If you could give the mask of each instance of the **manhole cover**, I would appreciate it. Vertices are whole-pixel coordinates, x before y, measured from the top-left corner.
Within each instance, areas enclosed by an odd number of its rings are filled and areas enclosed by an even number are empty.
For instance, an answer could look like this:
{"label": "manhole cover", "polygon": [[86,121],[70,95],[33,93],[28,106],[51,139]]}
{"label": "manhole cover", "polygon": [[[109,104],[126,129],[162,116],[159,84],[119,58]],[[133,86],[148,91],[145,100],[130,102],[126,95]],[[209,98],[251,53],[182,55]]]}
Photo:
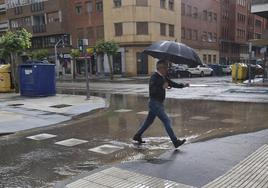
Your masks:
{"label": "manhole cover", "polygon": [[19,106],[23,106],[25,104],[10,104],[7,106],[15,107]]}
{"label": "manhole cover", "polygon": [[63,104],[58,104],[60,105],[49,106],[52,108],[64,108],[72,106],[73,105]]}

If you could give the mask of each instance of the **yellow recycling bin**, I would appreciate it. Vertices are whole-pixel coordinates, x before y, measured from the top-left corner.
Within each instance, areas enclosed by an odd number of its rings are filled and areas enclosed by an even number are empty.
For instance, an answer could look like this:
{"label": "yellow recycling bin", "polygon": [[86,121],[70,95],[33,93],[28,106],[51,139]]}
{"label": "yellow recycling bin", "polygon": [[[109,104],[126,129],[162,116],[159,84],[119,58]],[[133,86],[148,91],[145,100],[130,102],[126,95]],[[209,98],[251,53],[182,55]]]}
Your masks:
{"label": "yellow recycling bin", "polygon": [[235,63],[237,64],[233,64],[232,69],[232,79],[235,80],[246,80],[247,78],[247,65],[242,63]]}
{"label": "yellow recycling bin", "polygon": [[0,93],[6,92],[10,92],[11,90],[11,82],[10,69],[10,65],[8,64],[6,65],[0,65]]}

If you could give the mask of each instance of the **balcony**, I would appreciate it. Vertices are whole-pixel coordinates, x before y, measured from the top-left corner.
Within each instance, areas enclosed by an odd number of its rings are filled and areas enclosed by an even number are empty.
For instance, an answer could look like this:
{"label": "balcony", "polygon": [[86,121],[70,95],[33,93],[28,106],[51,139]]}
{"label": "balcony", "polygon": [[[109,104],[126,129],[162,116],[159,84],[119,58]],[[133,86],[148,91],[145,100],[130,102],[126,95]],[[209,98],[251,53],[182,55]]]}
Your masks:
{"label": "balcony", "polygon": [[46,31],[46,25],[35,25],[32,27],[34,35],[36,33],[45,33]]}
{"label": "balcony", "polygon": [[253,0],[252,3],[251,9],[251,13],[258,15],[265,18],[268,18],[268,0]]}
{"label": "balcony", "polygon": [[6,12],[6,4],[0,4],[0,12]]}
{"label": "balcony", "polygon": [[8,22],[0,22],[0,32],[3,32],[8,30]]}

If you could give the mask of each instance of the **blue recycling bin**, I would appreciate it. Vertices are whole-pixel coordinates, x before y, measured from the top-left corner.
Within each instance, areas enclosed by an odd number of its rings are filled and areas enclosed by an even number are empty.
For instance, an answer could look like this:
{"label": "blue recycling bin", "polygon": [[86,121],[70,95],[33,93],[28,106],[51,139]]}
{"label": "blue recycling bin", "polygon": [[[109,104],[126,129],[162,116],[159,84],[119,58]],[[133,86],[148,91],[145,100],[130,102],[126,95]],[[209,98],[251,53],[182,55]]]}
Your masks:
{"label": "blue recycling bin", "polygon": [[55,65],[53,64],[44,63],[35,61],[32,62],[28,62],[19,66],[20,86],[20,92],[21,96],[34,97],[41,97],[52,96],[56,95],[56,84],[55,69]]}

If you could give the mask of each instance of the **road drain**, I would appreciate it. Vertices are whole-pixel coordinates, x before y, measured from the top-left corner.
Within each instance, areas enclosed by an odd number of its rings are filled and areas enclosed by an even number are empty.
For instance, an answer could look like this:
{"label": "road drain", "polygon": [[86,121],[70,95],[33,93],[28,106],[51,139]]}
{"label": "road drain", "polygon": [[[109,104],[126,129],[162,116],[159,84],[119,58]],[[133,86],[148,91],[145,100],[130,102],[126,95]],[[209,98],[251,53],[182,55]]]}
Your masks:
{"label": "road drain", "polygon": [[60,108],[58,109],[63,108],[64,108],[72,106],[73,105],[63,104],[58,104],[60,105],[49,106],[52,108]]}

